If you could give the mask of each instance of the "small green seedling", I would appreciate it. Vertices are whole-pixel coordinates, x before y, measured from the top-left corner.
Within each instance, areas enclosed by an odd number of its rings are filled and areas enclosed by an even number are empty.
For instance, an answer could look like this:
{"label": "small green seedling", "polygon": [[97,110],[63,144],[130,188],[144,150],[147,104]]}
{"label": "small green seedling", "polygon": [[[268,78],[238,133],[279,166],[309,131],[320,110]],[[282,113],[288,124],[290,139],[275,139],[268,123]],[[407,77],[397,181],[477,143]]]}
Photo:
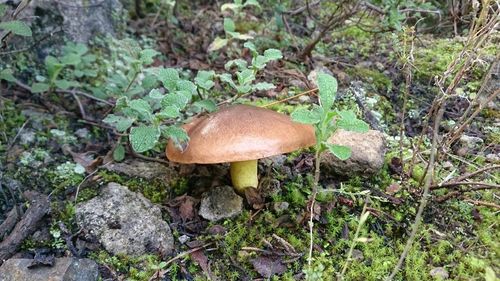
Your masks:
{"label": "small green seedling", "polygon": [[[1,40],[5,39],[7,34],[10,33],[21,36],[27,37],[31,37],[32,35],[32,31],[28,24],[22,21],[16,20],[8,20],[10,21],[6,21],[0,22],[0,30],[4,30],[0,34],[0,38]],[[7,6],[3,4],[0,4],[0,19],[4,17],[7,11]],[[0,42],[1,43],[4,41]]]}
{"label": "small green seedling", "polygon": [[319,73],[317,81],[319,92],[320,105],[315,105],[310,109],[299,108],[290,115],[294,121],[314,125],[316,133],[317,142],[316,147],[317,157],[324,151],[327,150],[341,160],[347,160],[351,155],[351,149],[346,146],[331,144],[327,142],[328,138],[339,129],[343,129],[348,131],[363,132],[367,132],[369,128],[368,124],[357,118],[355,112],[351,110],[334,110],[333,107],[336,96],[337,88],[337,82],[335,78],[330,75],[323,73]]}
{"label": "small green seedling", "polygon": [[274,49],[266,49],[262,55],[258,53],[254,44],[250,42],[246,42],[243,46],[251,51],[252,57],[251,65],[248,65],[247,61],[242,59],[237,59],[229,61],[225,64],[225,70],[230,71],[234,66],[239,70],[235,72],[237,80],[233,81],[231,73],[225,73],[218,75],[219,79],[227,84],[236,90],[239,96],[254,91],[274,89],[274,85],[266,82],[254,83],[256,76],[260,70],[264,69],[268,62],[274,61],[282,58],[282,54],[280,50]]}
{"label": "small green seedling", "polygon": [[[244,41],[252,39],[254,37],[248,34],[243,34],[236,31],[236,25],[233,19],[229,17],[225,17],[223,24],[225,34],[225,38],[220,37],[216,37],[212,43],[208,46],[208,51],[211,52],[218,50],[224,47],[229,44],[233,40],[240,40]],[[221,6],[221,11],[224,12],[228,10],[232,11],[236,19],[240,19],[244,17],[245,13],[243,12],[243,8],[253,6],[260,8],[259,3],[255,0],[248,0],[244,2],[244,4],[242,0],[234,0],[233,3],[226,3]]]}

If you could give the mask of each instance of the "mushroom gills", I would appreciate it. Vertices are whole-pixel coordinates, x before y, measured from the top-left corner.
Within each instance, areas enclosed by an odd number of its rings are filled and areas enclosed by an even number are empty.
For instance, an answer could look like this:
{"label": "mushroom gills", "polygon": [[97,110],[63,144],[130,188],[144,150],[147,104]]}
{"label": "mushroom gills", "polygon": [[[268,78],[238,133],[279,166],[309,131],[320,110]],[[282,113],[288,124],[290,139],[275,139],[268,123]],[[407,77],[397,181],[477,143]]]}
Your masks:
{"label": "mushroom gills", "polygon": [[230,167],[230,172],[233,186],[239,193],[244,193],[247,188],[251,187],[256,188],[258,187],[257,164],[258,160],[256,158],[255,160],[241,161],[235,162],[231,162]]}

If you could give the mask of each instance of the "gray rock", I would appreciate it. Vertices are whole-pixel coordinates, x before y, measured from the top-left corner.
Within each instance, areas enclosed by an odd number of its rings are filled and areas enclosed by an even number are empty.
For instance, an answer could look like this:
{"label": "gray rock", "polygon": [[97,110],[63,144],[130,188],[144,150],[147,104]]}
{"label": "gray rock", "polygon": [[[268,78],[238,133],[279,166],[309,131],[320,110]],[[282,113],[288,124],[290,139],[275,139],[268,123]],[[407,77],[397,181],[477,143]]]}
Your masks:
{"label": "gray rock", "polygon": [[431,270],[429,273],[431,276],[439,280],[444,280],[449,278],[449,274],[445,268],[443,267],[436,267],[432,269]]}
{"label": "gray rock", "polygon": [[459,140],[463,147],[470,148],[474,148],[480,145],[484,142],[483,139],[479,138],[480,137],[469,136],[464,134],[464,135],[461,136]]}
{"label": "gray rock", "polygon": [[215,187],[206,192],[202,195],[202,199],[199,214],[204,218],[211,221],[217,221],[222,219],[229,218],[233,217],[241,213],[243,204],[243,198],[236,194],[231,186],[218,186],[220,187]]}
{"label": "gray rock", "polygon": [[65,258],[56,258],[55,261],[54,266],[39,266],[28,268],[34,260],[30,259],[8,259],[0,268],[0,281],[94,281],[98,279],[98,267],[96,263],[89,259]]}
{"label": "gray rock", "polygon": [[490,153],[485,156],[487,162],[493,163],[497,163],[500,162],[500,153]]}
{"label": "gray rock", "polygon": [[289,203],[287,202],[274,202],[273,204],[273,208],[276,212],[280,213],[288,209],[289,207]]}
{"label": "gray rock", "polygon": [[100,195],[86,202],[77,205],[76,210],[76,218],[78,226],[89,233],[90,236],[97,238],[107,251],[113,254],[124,254],[134,256],[138,256],[150,252],[158,252],[163,255],[169,254],[173,248],[173,238],[169,226],[162,218],[160,208],[154,205],[140,194],[129,191],[127,188],[116,183],[109,183],[103,190]]}
{"label": "gray rock", "polygon": [[21,133],[19,137],[21,145],[26,145],[31,143],[35,141],[35,137],[36,135],[34,131],[30,130],[26,130]]}
{"label": "gray rock", "polygon": [[163,164],[157,162],[145,161],[137,159],[128,159],[124,161],[115,163],[115,162],[105,166],[106,169],[110,171],[124,174],[131,177],[139,177],[150,180],[155,179],[159,179],[167,183],[169,183],[177,174],[175,170]]}
{"label": "gray rock", "polygon": [[[119,0],[60,0],[56,1],[50,0],[38,0],[31,3],[22,13],[23,18],[30,19],[39,18],[38,22],[44,23],[41,27],[43,33],[53,32],[62,27],[64,35],[74,42],[87,43],[94,36],[99,34],[115,36],[116,31],[122,23],[120,22],[121,14],[125,12],[122,5]],[[16,6],[22,1],[15,0],[11,2]],[[0,0],[0,4],[6,0]]]}
{"label": "gray rock", "polygon": [[366,133],[361,133],[339,130],[328,140],[328,143],[347,146],[351,148],[352,154],[350,158],[344,161],[341,160],[329,153],[324,153],[322,157],[322,167],[327,171],[346,176],[356,175],[367,176],[378,173],[384,164],[385,146],[385,139],[382,132],[374,130],[370,130]]}

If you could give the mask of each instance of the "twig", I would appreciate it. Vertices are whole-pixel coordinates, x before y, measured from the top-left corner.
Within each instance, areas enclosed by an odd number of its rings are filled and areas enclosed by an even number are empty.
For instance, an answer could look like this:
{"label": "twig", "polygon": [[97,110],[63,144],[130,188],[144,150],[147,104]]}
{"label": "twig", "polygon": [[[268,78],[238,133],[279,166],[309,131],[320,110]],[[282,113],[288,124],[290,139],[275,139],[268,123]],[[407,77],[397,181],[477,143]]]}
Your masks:
{"label": "twig", "polygon": [[33,233],[37,228],[37,226],[40,221],[50,210],[50,203],[48,198],[46,195],[34,192],[30,193],[26,192],[31,198],[30,202],[31,202],[30,206],[21,219],[16,225],[11,234],[4,239],[0,244],[0,265],[5,260],[11,257],[18,249],[24,239]]}
{"label": "twig", "polygon": [[28,118],[23,124],[16,134],[13,139],[9,144],[6,150],[4,151],[10,151],[10,150],[21,133],[24,129],[27,124],[28,122],[29,124],[30,119]]}
{"label": "twig", "polygon": [[432,190],[434,190],[443,188],[458,187],[464,185],[481,186],[488,187],[492,189],[500,189],[500,185],[491,183],[477,182],[450,182],[448,183],[444,183],[440,185],[433,185],[429,188]]}
{"label": "twig", "polygon": [[290,97],[285,98],[281,100],[275,101],[262,106],[260,107],[266,107],[273,106],[273,105],[288,101],[289,100],[305,95],[313,93],[317,91],[318,89],[319,88],[314,88]]}
{"label": "twig", "polygon": [[500,205],[494,204],[496,203],[489,202],[478,200],[473,200],[469,198],[465,198],[464,201],[471,203],[475,205],[478,205],[500,209]]}

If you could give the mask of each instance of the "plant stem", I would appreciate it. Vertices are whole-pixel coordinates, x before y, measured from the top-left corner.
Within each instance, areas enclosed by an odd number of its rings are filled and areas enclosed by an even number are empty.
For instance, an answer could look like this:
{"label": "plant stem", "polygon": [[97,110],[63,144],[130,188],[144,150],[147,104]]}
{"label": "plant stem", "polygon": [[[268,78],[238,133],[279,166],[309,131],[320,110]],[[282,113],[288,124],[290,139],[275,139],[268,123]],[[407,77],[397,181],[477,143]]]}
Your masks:
{"label": "plant stem", "polygon": [[309,270],[311,270],[312,259],[312,255],[314,242],[313,232],[314,224],[313,220],[314,218],[314,209],[315,201],[317,194],[317,188],[319,183],[320,171],[320,160],[321,162],[320,155],[320,151],[321,147],[320,144],[316,144],[315,161],[315,165],[314,182],[312,188],[312,193],[310,209],[309,228],[310,243],[309,247],[308,264]]}
{"label": "plant stem", "polygon": [[350,262],[353,251],[356,244],[356,240],[357,240],[362,227],[365,221],[361,219],[367,211],[367,209],[369,194],[366,195],[364,206],[360,215],[360,219],[352,242],[347,256],[346,261],[339,276],[339,280],[343,280],[346,271]]}

